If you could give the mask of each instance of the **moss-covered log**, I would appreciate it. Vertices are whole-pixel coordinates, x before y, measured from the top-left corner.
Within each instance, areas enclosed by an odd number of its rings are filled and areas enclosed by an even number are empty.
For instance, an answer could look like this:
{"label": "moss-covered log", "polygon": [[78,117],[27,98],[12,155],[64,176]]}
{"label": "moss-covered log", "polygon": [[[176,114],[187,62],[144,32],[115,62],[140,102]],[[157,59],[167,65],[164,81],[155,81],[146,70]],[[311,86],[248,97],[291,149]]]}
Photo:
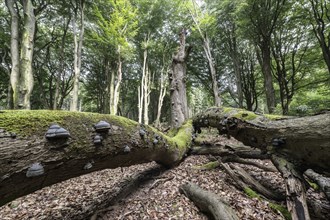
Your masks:
{"label": "moss-covered log", "polygon": [[238,109],[224,108],[211,108],[193,118],[193,125],[197,133],[202,127],[213,127],[218,129],[220,134],[226,134],[233,137],[248,146],[259,148],[266,154],[276,153],[283,156],[288,160],[293,163],[303,171],[309,168],[322,173],[326,172],[330,173],[330,112],[318,115],[298,118],[282,118],[278,116],[262,115],[258,115],[254,113]]}
{"label": "moss-covered log", "polygon": [[[76,113],[61,111],[1,111],[0,116],[0,206],[18,197],[25,195],[42,188],[67,179],[102,169],[128,166],[147,162],[154,161],[166,166],[171,166],[181,161],[190,144],[192,129],[191,122],[184,125],[174,137],[169,137],[148,126],[144,126],[122,117],[88,113]],[[45,134],[51,124],[57,124],[71,133],[69,138],[46,139]],[[102,120],[110,123],[110,130],[97,131],[93,126]]]}

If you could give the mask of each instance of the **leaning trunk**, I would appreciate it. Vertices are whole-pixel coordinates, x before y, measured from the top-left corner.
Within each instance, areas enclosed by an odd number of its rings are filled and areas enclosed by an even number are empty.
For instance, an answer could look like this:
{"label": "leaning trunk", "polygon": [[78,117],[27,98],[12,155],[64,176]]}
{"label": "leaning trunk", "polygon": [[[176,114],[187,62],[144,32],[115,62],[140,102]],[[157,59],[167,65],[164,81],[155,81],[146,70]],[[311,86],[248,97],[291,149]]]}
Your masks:
{"label": "leaning trunk", "polygon": [[213,57],[211,52],[209,40],[208,36],[206,35],[203,39],[204,42],[203,46],[205,54],[207,58],[210,70],[211,77],[212,81],[212,86],[214,101],[214,105],[218,107],[222,106],[221,105],[221,99],[219,95],[219,91],[217,79],[217,75]]}

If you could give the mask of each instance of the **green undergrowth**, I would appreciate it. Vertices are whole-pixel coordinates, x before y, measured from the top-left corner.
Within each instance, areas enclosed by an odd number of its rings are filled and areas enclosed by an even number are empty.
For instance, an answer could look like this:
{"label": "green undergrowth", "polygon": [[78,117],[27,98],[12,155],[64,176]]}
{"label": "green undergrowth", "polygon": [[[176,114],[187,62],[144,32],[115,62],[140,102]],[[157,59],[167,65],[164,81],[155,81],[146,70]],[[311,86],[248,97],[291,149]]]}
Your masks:
{"label": "green undergrowth", "polygon": [[[282,205],[277,204],[272,202],[266,199],[266,201],[268,201],[268,206],[275,211],[279,211],[284,217],[287,220],[291,220],[291,215],[287,209],[287,208]],[[250,188],[248,187],[247,186],[244,190],[244,191],[248,197],[253,198],[257,198],[259,200],[263,199],[262,198],[259,194]]]}

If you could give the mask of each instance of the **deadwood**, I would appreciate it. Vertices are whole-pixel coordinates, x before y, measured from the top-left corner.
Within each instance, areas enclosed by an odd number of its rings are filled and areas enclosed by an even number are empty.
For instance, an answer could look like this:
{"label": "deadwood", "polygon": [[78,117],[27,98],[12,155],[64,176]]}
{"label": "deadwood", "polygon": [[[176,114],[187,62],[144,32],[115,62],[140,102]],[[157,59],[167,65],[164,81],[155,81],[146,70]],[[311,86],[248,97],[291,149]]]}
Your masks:
{"label": "deadwood", "polygon": [[326,172],[330,173],[330,112],[318,115],[298,118],[278,118],[281,120],[274,120],[274,116],[257,115],[254,113],[238,109],[216,108],[211,108],[193,118],[193,125],[196,132],[200,132],[201,128],[212,127],[217,128],[220,134],[226,134],[233,137],[248,146],[258,148],[266,154],[271,154],[276,153],[291,162],[294,162],[301,171],[303,171],[309,168],[322,173]]}
{"label": "deadwood", "polygon": [[[300,219],[308,220],[310,217],[306,200],[306,182],[303,177],[303,172],[309,168],[321,173],[330,173],[330,112],[317,115],[299,118],[288,118],[260,115],[250,112],[238,109],[222,108],[211,108],[193,118],[193,124],[195,132],[200,133],[202,128],[209,127],[217,128],[220,134],[226,134],[229,139],[230,135],[244,144],[261,150],[263,154],[270,156],[274,165],[281,173],[286,182],[286,196],[287,206],[293,220]],[[229,170],[233,179],[243,187],[246,185],[226,164],[221,165]],[[245,176],[240,173],[241,178]]]}
{"label": "deadwood", "polygon": [[[181,161],[188,148],[190,142],[192,129],[191,124],[184,125],[175,137],[171,138],[160,133],[148,126],[144,126],[122,117],[97,114],[64,112],[65,111],[5,111],[0,113],[0,206],[21,196],[26,195],[44,187],[75,177],[95,171],[110,168],[122,167],[154,161],[166,166],[173,166]],[[71,137],[63,138],[66,132],[60,133],[59,138],[53,140],[45,138],[45,133],[54,122],[69,132]],[[99,131],[92,127],[102,120],[110,124],[108,130]]]}
{"label": "deadwood", "polygon": [[318,184],[318,185],[325,194],[329,201],[330,201],[330,178],[328,177],[326,177],[315,172],[312,169],[308,169],[304,174],[310,179]]}
{"label": "deadwood", "polygon": [[208,191],[202,189],[196,185],[192,183],[187,183],[181,186],[180,187],[180,192],[184,194],[203,212],[214,218],[211,219],[220,220],[237,220],[239,219],[231,207],[218,196],[215,194]]}

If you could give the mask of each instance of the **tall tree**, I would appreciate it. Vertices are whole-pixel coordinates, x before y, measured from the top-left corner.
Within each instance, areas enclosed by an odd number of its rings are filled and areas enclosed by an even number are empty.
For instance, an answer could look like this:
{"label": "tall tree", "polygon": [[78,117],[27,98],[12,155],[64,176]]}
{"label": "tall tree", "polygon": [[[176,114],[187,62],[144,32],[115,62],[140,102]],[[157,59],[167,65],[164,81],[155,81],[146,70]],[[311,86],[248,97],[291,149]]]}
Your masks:
{"label": "tall tree", "polygon": [[13,101],[15,109],[20,108],[26,109],[30,109],[31,105],[30,102],[30,98],[33,88],[34,82],[33,77],[32,66],[32,62],[34,47],[35,23],[34,7],[31,0],[23,1],[23,12],[24,16],[23,27],[23,31],[21,37],[19,34],[19,27],[20,23],[19,16],[19,8],[16,1],[12,0],[6,0],[6,5],[10,13],[11,19],[11,58],[12,66],[10,79],[13,92]]}
{"label": "tall tree", "polygon": [[242,7],[240,8],[241,16],[241,25],[244,29],[244,31],[256,45],[258,58],[264,78],[264,85],[265,91],[268,110],[271,114],[274,110],[276,105],[275,94],[271,69],[271,36],[276,26],[279,17],[283,11],[287,0],[245,0],[246,4],[242,4]]}
{"label": "tall tree", "polygon": [[306,5],[306,8],[309,12],[311,16],[310,17],[314,20],[311,20],[311,25],[312,23],[314,33],[319,43],[322,50],[323,57],[328,69],[329,75],[330,73],[330,4],[328,0],[308,0],[309,4],[305,4],[307,2],[303,1],[304,6]]}
{"label": "tall tree", "polygon": [[82,51],[84,32],[84,22],[85,24],[84,18],[85,20],[84,15],[85,1],[83,0],[76,0],[72,1],[72,6],[74,10],[73,23],[74,48],[74,73],[73,84],[72,99],[70,105],[70,111],[77,111],[78,109],[79,86],[80,82]]}
{"label": "tall tree", "polygon": [[[131,40],[135,36],[137,27],[136,15],[136,11],[128,0],[108,0],[105,6],[100,4],[95,7],[94,11],[97,18],[97,23],[99,30],[93,34],[95,40],[100,44],[111,49],[116,58],[114,62],[115,68],[111,70],[110,60],[106,59],[106,67],[107,65],[106,73],[109,77],[108,78],[109,102],[110,114],[116,115],[118,111],[118,106],[120,95],[120,89],[123,77],[123,60],[128,59],[132,50]],[[109,11],[103,10],[106,8],[110,10],[110,15]]]}
{"label": "tall tree", "polygon": [[203,44],[203,49],[208,62],[210,74],[212,82],[212,86],[214,101],[214,105],[217,106],[221,106],[221,97],[220,99],[218,84],[215,60],[213,56],[211,48],[210,38],[209,36],[211,31],[210,31],[212,24],[214,24],[215,19],[214,18],[211,14],[206,11],[203,12],[196,2],[195,0],[192,0],[192,6],[190,10],[190,14],[193,20],[195,28],[196,28],[202,40]]}

